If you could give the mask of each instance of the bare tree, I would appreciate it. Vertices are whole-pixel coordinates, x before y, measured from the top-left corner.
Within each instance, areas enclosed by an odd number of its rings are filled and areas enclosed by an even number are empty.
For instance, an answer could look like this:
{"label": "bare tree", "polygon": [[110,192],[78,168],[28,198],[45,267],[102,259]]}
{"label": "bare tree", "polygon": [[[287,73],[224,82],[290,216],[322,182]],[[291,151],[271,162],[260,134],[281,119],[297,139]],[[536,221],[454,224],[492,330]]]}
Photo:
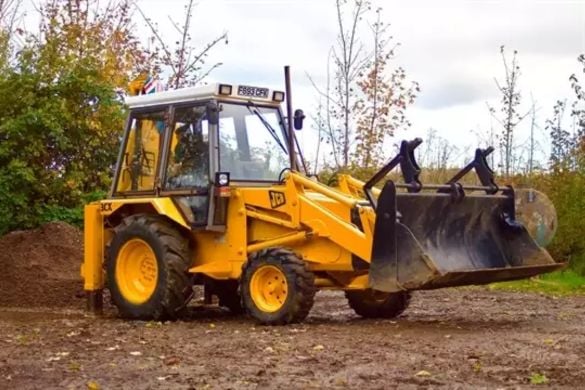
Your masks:
{"label": "bare tree", "polygon": [[0,0],[0,30],[4,33],[9,33],[13,32],[16,23],[20,13],[19,13],[21,2],[17,0]]}
{"label": "bare tree", "polygon": [[369,0],[336,0],[338,30],[337,41],[330,51],[328,59],[326,87],[322,88],[308,75],[309,79],[317,92],[324,100],[325,112],[322,130],[337,169],[345,169],[350,163],[365,167],[375,166],[383,154],[381,147],[386,136],[392,135],[396,128],[409,126],[404,113],[406,106],[412,103],[419,89],[417,82],[407,86],[405,70],[399,67],[391,69],[387,64],[393,57],[397,45],[388,33],[388,25],[382,21],[380,8],[376,9],[374,22],[369,26],[372,34],[372,44],[365,45],[362,40],[361,29],[363,21],[372,9]]}
{"label": "bare tree", "polygon": [[168,79],[167,83],[170,88],[178,88],[197,85],[204,79],[214,70],[223,64],[219,61],[206,67],[206,60],[211,50],[223,41],[226,45],[229,39],[226,31],[211,41],[205,44],[203,48],[198,48],[194,45],[192,36],[190,32],[194,8],[195,7],[194,0],[189,0],[185,7],[185,18],[181,26],[169,17],[170,22],[179,35],[174,48],[163,40],[156,24],[137,6],[139,12],[152,32],[154,41],[158,43],[160,51],[162,54],[162,65],[169,68],[171,74]]}
{"label": "bare tree", "polygon": [[546,155],[544,149],[540,140],[546,139],[547,135],[543,132],[543,128],[538,124],[538,112],[540,111],[540,107],[539,107],[531,92],[531,107],[529,114],[531,119],[530,126],[530,131],[527,148],[527,153],[528,155],[526,173],[531,174],[536,170],[542,168],[543,164],[539,157]]}
{"label": "bare tree", "polygon": [[[575,94],[575,99],[571,105],[571,115],[573,118],[577,134],[580,139],[580,143],[583,144],[583,140],[585,137],[585,88],[581,85],[578,77],[573,73],[570,78],[571,87]],[[581,54],[577,59],[583,69],[583,73],[585,74],[585,54]]]}
{"label": "bare tree", "polygon": [[546,128],[549,132],[551,140],[551,148],[550,161],[552,168],[556,170],[564,168],[569,168],[573,165],[571,155],[574,148],[574,137],[563,127],[563,121],[566,108],[566,100],[558,100],[553,109],[553,117],[546,120]]}
{"label": "bare tree", "polygon": [[458,158],[460,150],[445,138],[440,136],[437,130],[432,128],[429,128],[425,137],[425,141],[422,146],[421,154],[419,157],[420,164],[425,168],[439,170],[443,170],[447,169],[454,159]]}
{"label": "bare tree", "polygon": [[363,0],[354,0],[352,5],[351,14],[349,21],[349,25],[345,25],[344,6],[349,2],[346,0],[336,0],[337,16],[339,29],[338,34],[338,43],[333,52],[333,56],[336,69],[336,82],[335,91],[339,101],[340,115],[342,119],[342,125],[341,129],[342,137],[342,158],[343,166],[349,165],[350,151],[350,136],[352,127],[351,118],[351,114],[356,97],[355,82],[365,68],[367,61],[367,56],[364,55],[364,46],[359,40],[357,34],[358,23],[361,21],[364,14],[370,7],[369,1]]}
{"label": "bare tree", "polygon": [[[311,76],[307,73],[307,77],[319,95],[319,107],[317,116],[313,118],[314,125],[318,125],[317,129],[320,135],[323,134],[318,139],[317,151],[320,151],[321,144],[324,140],[331,148],[331,154],[334,160],[335,167],[341,167],[340,161],[341,147],[337,140],[333,115],[333,107],[335,104],[331,92],[331,62],[333,55],[333,48],[331,48],[327,57],[326,78],[325,89],[321,90],[317,85]],[[315,174],[319,165],[315,164]],[[324,99],[325,105],[321,105]]]}
{"label": "bare tree", "polygon": [[385,139],[392,136],[397,129],[410,127],[410,123],[406,117],[406,108],[413,103],[420,89],[417,82],[407,83],[406,78],[406,71],[401,67],[389,68],[390,62],[394,57],[395,50],[399,44],[394,42],[388,31],[389,25],[383,22],[381,16],[381,7],[376,10],[377,18],[371,27],[374,43],[373,55],[367,66],[363,76],[358,79],[357,85],[362,92],[355,105],[356,129],[355,135],[356,145],[354,153],[354,162],[364,168],[374,167],[382,162],[384,158],[383,145]]}
{"label": "bare tree", "polygon": [[515,156],[514,132],[517,126],[529,113],[522,115],[518,112],[521,101],[521,95],[518,84],[518,80],[521,73],[517,58],[517,51],[513,50],[513,54],[511,62],[506,56],[505,47],[501,45],[500,50],[505,72],[505,77],[503,83],[499,81],[495,77],[495,82],[502,96],[501,101],[501,108],[502,118],[497,117],[495,109],[491,108],[492,115],[502,128],[499,138],[499,142],[502,155],[501,164],[504,175],[508,178],[517,162],[518,156]]}
{"label": "bare tree", "polygon": [[326,115],[324,107],[322,102],[322,98],[319,98],[316,114],[312,116],[312,125],[313,129],[317,131],[317,140],[315,153],[315,157],[313,167],[313,174],[316,175],[318,174],[321,144],[324,138],[324,134],[327,128]]}
{"label": "bare tree", "polygon": [[21,15],[20,10],[21,2],[17,0],[0,0],[0,69],[7,65],[12,55],[15,41],[19,39],[20,32],[22,33],[21,29],[16,27]]}
{"label": "bare tree", "polygon": [[336,44],[332,46],[329,56],[332,64],[328,61],[328,72],[327,87],[325,91],[318,87],[315,82],[311,80],[318,93],[326,99],[329,114],[328,123],[327,141],[332,146],[331,151],[336,167],[341,168],[347,167],[350,161],[354,120],[352,113],[356,103],[358,95],[357,80],[363,73],[370,58],[363,44],[359,38],[359,26],[364,16],[371,8],[369,0],[336,0],[336,10],[338,29]]}

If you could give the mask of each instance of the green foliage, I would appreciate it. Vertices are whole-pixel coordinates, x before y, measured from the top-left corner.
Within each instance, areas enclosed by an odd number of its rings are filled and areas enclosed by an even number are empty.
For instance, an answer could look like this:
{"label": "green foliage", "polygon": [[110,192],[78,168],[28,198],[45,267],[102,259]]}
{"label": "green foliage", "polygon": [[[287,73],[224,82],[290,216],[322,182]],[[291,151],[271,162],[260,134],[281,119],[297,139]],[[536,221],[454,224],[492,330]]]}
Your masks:
{"label": "green foliage", "polygon": [[530,292],[537,292],[552,295],[562,295],[585,294],[585,277],[571,270],[566,270],[542,275],[528,279],[507,282],[495,283],[490,285],[490,289],[499,290]]}
{"label": "green foliage", "polygon": [[65,207],[58,204],[47,205],[43,205],[40,211],[39,217],[40,223],[45,223],[55,221],[63,221],[76,226],[82,229],[83,223],[83,205],[90,202],[102,199],[106,196],[106,191],[95,191],[93,192],[82,196],[81,204],[75,207]]}
{"label": "green foliage", "polygon": [[20,227],[30,227],[42,221],[45,205],[59,205],[66,208],[78,206],[84,193],[106,189],[109,184],[109,167],[115,159],[119,137],[118,133],[122,127],[124,115],[123,107],[118,101],[111,85],[99,78],[99,69],[87,63],[78,64],[61,70],[57,79],[52,82],[47,82],[45,73],[36,68],[42,54],[30,51],[21,53],[19,58],[21,69],[13,69],[0,77],[0,133],[0,192],[3,206],[0,215],[0,231]]}
{"label": "green foliage", "polygon": [[11,58],[10,64],[3,63],[0,80],[0,234],[15,229],[29,228],[43,222],[59,219],[74,223],[81,222],[85,194],[103,193],[110,185],[111,168],[116,157],[126,110],[115,91],[125,87],[132,69],[142,58],[127,24],[127,9],[124,3],[101,11],[93,0],[79,1],[58,0],[46,3],[42,9],[41,40],[31,35],[17,53],[4,53],[4,58]]}
{"label": "green foliage", "polygon": [[45,223],[53,221],[63,221],[75,226],[82,227],[83,223],[83,207],[67,208],[62,206],[56,205],[52,205],[43,207],[39,218],[41,223]]}
{"label": "green foliage", "polygon": [[585,240],[583,240],[583,231],[585,231],[585,198],[583,192],[585,188],[585,175],[579,171],[565,171],[550,174],[542,177],[536,184],[537,188],[541,189],[549,196],[556,208],[558,219],[558,228],[554,238],[548,249],[557,261],[569,261],[571,268],[585,276]]}

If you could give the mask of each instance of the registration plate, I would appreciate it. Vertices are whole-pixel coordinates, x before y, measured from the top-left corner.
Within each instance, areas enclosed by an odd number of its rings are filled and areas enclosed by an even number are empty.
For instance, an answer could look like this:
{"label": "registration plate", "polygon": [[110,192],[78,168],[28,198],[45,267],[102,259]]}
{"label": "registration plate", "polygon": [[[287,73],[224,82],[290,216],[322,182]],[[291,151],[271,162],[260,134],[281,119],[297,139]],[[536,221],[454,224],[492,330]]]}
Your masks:
{"label": "registration plate", "polygon": [[263,88],[248,86],[238,86],[238,95],[243,96],[255,97],[260,98],[268,98],[268,94],[269,92],[268,88]]}

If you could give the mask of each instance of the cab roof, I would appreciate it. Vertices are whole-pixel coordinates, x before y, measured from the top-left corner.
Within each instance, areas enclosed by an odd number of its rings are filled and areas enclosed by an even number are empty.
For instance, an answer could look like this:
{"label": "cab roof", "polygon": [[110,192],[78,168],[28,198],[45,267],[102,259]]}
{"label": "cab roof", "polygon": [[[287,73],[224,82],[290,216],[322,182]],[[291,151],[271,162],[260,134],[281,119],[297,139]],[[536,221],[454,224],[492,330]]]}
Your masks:
{"label": "cab roof", "polygon": [[136,108],[170,104],[175,103],[199,101],[214,99],[242,101],[252,101],[259,104],[268,104],[278,106],[284,99],[284,93],[280,91],[272,90],[268,88],[233,84],[214,83],[208,85],[170,90],[135,96],[126,96],[125,103],[131,108]]}

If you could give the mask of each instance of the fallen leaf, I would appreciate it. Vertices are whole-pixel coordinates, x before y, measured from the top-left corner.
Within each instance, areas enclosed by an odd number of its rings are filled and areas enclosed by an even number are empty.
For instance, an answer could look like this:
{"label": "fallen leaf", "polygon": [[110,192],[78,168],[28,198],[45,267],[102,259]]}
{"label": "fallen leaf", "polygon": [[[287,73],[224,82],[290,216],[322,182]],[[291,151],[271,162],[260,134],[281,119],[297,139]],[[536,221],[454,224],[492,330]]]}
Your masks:
{"label": "fallen leaf", "polygon": [[415,374],[415,376],[420,377],[430,377],[431,375],[431,373],[425,370],[421,370]]}
{"label": "fallen leaf", "polygon": [[326,348],[322,345],[316,345],[317,346],[313,347],[313,350],[318,351],[324,350]]}
{"label": "fallen leaf", "polygon": [[87,382],[87,386],[88,390],[100,390],[100,386],[96,381],[90,380],[92,381]]}
{"label": "fallen leaf", "polygon": [[169,357],[164,360],[164,364],[167,365],[175,365],[179,363],[180,361],[180,359],[179,358],[175,356],[170,356],[172,357]]}
{"label": "fallen leaf", "polygon": [[134,351],[130,352],[130,355],[135,356],[141,356],[142,354],[141,352],[137,351]]}
{"label": "fallen leaf", "polygon": [[78,362],[74,361],[71,361],[69,364],[69,370],[72,371],[79,371],[81,370],[81,366]]}
{"label": "fallen leaf", "polygon": [[479,361],[475,361],[472,365],[472,368],[474,372],[479,373],[481,370],[481,363]]}
{"label": "fallen leaf", "polygon": [[273,348],[269,346],[270,347],[266,347],[264,350],[264,352],[271,353],[275,352],[274,351],[274,349]]}
{"label": "fallen leaf", "polygon": [[544,373],[532,373],[530,377],[530,383],[534,385],[543,384],[545,384],[549,382],[549,380]]}

